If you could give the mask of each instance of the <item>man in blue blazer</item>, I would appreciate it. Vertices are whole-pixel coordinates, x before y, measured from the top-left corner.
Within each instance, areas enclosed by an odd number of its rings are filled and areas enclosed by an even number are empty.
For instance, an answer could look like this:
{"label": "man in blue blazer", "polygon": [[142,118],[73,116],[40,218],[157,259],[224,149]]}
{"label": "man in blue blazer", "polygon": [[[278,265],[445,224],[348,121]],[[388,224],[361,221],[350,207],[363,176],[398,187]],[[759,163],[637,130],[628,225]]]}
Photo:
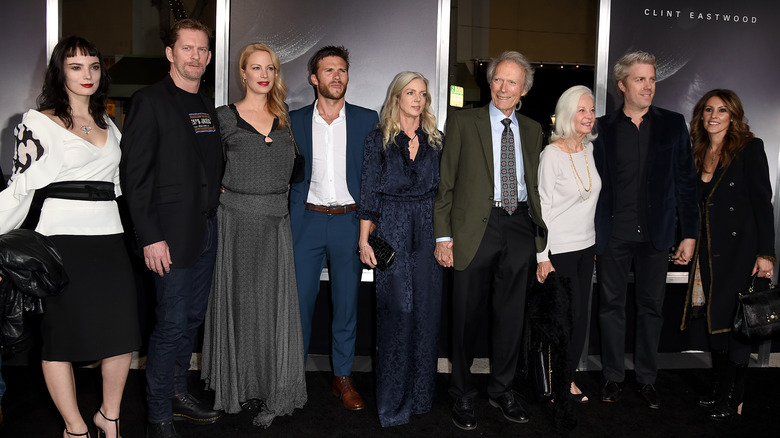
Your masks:
{"label": "man in blue blazer", "polygon": [[675,263],[686,264],[692,259],[699,226],[696,195],[696,174],[689,135],[683,116],[651,105],[655,90],[656,59],[647,52],[631,52],[623,56],[613,68],[613,78],[624,104],[620,110],[598,119],[599,136],[594,143],[594,159],[603,184],[595,216],[597,266],[600,289],[600,304],[599,315],[601,334],[603,375],[606,383],[602,391],[602,402],[616,402],[621,394],[625,371],[625,307],[629,273],[633,262],[635,277],[636,313],[636,340],[634,350],[634,366],[640,394],[650,408],[659,409],[660,401],[654,385],[657,373],[656,359],[663,321],[662,307],[665,293],[669,251],[676,239],[676,221],[679,225],[681,240],[674,255]]}
{"label": "man in blue blazer", "polygon": [[364,144],[366,136],[378,125],[378,114],[374,111],[345,103],[345,95],[348,83],[349,53],[344,47],[327,46],[318,50],[309,61],[310,81],[316,90],[317,100],[312,104],[290,113],[292,130],[305,160],[305,175],[303,181],[292,185],[290,195],[290,214],[305,357],[308,353],[315,304],[320,288],[320,274],[327,259],[331,285],[333,317],[332,330],[333,394],[340,397],[345,408],[352,410],[362,410],[365,404],[351,383],[351,376],[355,347],[358,294],[362,270],[362,266],[356,252],[359,234],[359,220],[354,216],[359,203]]}

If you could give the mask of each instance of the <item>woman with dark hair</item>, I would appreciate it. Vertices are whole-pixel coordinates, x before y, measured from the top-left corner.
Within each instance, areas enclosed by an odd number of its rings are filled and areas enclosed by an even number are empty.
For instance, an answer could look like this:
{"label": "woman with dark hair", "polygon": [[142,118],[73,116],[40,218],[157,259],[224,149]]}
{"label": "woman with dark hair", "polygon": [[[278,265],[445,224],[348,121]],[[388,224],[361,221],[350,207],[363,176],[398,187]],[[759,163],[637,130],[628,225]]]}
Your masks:
{"label": "woman with dark hair", "polygon": [[746,372],[752,345],[734,335],[731,328],[737,305],[738,293],[749,288],[752,274],[764,278],[772,278],[775,261],[775,241],[772,196],[767,159],[762,141],[751,132],[739,97],[732,90],[716,89],[705,94],[695,106],[690,125],[694,158],[698,174],[699,194],[700,233],[696,245],[697,262],[692,268],[681,328],[685,330],[694,318],[706,316],[714,378],[711,394],[699,398],[699,404],[711,408],[709,416],[718,420],[729,419],[741,414]]}
{"label": "woman with dark hair", "polygon": [[438,189],[440,160],[443,140],[432,111],[427,78],[419,73],[407,71],[398,74],[390,86],[381,114],[379,127],[368,135],[365,146],[361,190],[361,202],[357,215],[360,220],[359,248],[361,261],[373,269],[378,261],[368,239],[374,226],[376,235],[386,240],[396,251],[395,263],[384,271],[376,270],[376,398],[380,422],[383,427],[407,424],[412,414],[421,414],[430,411],[434,395],[438,353],[438,340],[441,300],[442,270],[433,255],[435,246],[432,217],[434,200]]}
{"label": "woman with dark hair", "polygon": [[302,335],[292,245],[288,200],[289,185],[295,154],[285,103],[286,87],[281,75],[279,58],[271,48],[261,43],[252,43],[243,48],[239,58],[239,75],[246,95],[239,102],[217,108],[226,162],[222,193],[218,210],[218,245],[213,284],[206,316],[202,374],[208,386],[216,391],[214,408],[235,414],[245,407],[258,411],[253,421],[256,426],[268,427],[276,416],[291,414],[294,409],[303,407],[307,399]]}
{"label": "woman with dark hair", "polygon": [[[123,240],[123,232],[115,197],[121,195],[119,183],[120,133],[105,113],[108,78],[101,54],[95,46],[85,39],[72,36],[61,40],[54,49],[47,70],[42,92],[38,99],[38,110],[27,111],[15,132],[17,141],[13,172],[8,187],[0,193],[0,233],[5,233],[24,224],[51,238],[60,251],[70,282],[60,294],[46,299],[46,312],[42,321],[42,369],[48,390],[65,424],[64,436],[89,436],[88,427],[80,414],[76,396],[72,362],[85,362],[101,359],[103,401],[92,419],[100,436],[119,437],[120,405],[133,351],[140,347],[135,288],[130,264]],[[33,199],[44,199],[37,224],[28,220],[36,214]]]}
{"label": "woman with dark hair", "polygon": [[[550,144],[541,152],[539,168],[539,189],[543,219],[548,229],[547,246],[542,252],[537,253],[537,280],[543,283],[551,271],[571,281],[572,336],[567,354],[569,371],[573,377],[583,349],[589,320],[588,315],[594,260],[595,230],[594,218],[601,187],[601,179],[595,167],[592,141],[598,136],[592,131],[596,121],[593,94],[586,86],[575,86],[566,90],[558,100],[555,111],[556,116],[555,125]],[[584,404],[589,400],[572,380],[570,387],[570,399]]]}

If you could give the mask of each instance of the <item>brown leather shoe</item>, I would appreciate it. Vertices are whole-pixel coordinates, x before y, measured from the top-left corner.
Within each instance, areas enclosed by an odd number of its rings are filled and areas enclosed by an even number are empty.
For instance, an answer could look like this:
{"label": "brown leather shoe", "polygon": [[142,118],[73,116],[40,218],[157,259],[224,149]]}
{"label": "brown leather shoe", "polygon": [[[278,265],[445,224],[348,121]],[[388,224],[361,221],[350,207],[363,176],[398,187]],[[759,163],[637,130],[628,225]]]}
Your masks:
{"label": "brown leather shoe", "polygon": [[361,397],[354,388],[350,376],[334,376],[332,383],[332,391],[333,395],[340,397],[345,408],[349,410],[362,410],[364,407],[364,403]]}

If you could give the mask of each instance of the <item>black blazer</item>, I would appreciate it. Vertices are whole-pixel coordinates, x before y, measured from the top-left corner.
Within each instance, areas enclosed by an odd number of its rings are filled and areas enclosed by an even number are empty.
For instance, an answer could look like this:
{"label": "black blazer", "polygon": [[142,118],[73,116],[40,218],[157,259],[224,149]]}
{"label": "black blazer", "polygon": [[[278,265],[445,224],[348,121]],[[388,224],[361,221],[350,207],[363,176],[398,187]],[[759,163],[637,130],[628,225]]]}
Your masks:
{"label": "black blazer", "polygon": [[[696,193],[696,174],[689,135],[683,115],[652,106],[647,110],[652,122],[647,161],[647,197],[646,213],[649,237],[656,250],[668,249],[675,244],[676,230],[675,217],[679,221],[680,239],[697,238],[699,226]],[[603,181],[595,216],[596,238],[595,252],[600,255],[606,249],[611,233],[612,220],[615,210],[614,200],[616,196],[616,150],[619,146],[616,139],[616,125],[625,115],[622,108],[598,119],[599,136],[594,142],[594,157],[597,169]]]}
{"label": "black blazer", "polygon": [[[133,95],[125,123],[121,147],[120,177],[122,189],[130,211],[139,247],[166,240],[175,267],[190,267],[197,259],[205,231],[206,217],[203,213],[209,209],[208,201],[210,191],[219,190],[220,181],[208,181],[206,166],[224,167],[224,158],[215,163],[204,163],[195,146],[197,142],[192,124],[171,76],[167,75],[162,81],[140,90]],[[213,102],[201,90],[199,94],[216,127],[218,122]],[[221,150],[217,155],[222,158]]]}
{"label": "black blazer", "polygon": [[[772,194],[768,164],[762,140],[755,137],[739,151],[726,169],[718,168],[713,175],[711,192],[700,207],[701,221],[709,226],[704,227],[697,243],[695,257],[703,267],[701,273],[707,308],[707,323],[710,334],[730,331],[736,309],[737,293],[746,290],[749,286],[752,271],[757,255],[773,260],[775,256],[775,236],[773,207],[771,202]],[[686,329],[691,309],[691,297],[695,268],[692,263],[681,329]]]}

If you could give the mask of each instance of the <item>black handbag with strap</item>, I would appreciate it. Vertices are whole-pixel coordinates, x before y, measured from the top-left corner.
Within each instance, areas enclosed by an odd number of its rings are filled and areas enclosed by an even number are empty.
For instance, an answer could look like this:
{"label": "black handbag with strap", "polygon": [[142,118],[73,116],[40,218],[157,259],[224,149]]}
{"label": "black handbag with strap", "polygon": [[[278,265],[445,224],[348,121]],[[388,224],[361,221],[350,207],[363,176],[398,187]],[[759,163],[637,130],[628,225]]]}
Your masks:
{"label": "black handbag with strap", "polygon": [[780,288],[775,288],[771,281],[766,279],[767,285],[763,287],[756,287],[757,275],[753,275],[750,286],[747,291],[739,292],[737,309],[733,324],[733,331],[740,337],[751,342],[767,339],[780,331]]}
{"label": "black handbag with strap", "polygon": [[303,155],[301,155],[294,137],[289,124],[289,118],[288,120],[288,131],[293,144],[295,149],[294,163],[290,179],[290,184],[303,182],[305,173],[305,159]]}

